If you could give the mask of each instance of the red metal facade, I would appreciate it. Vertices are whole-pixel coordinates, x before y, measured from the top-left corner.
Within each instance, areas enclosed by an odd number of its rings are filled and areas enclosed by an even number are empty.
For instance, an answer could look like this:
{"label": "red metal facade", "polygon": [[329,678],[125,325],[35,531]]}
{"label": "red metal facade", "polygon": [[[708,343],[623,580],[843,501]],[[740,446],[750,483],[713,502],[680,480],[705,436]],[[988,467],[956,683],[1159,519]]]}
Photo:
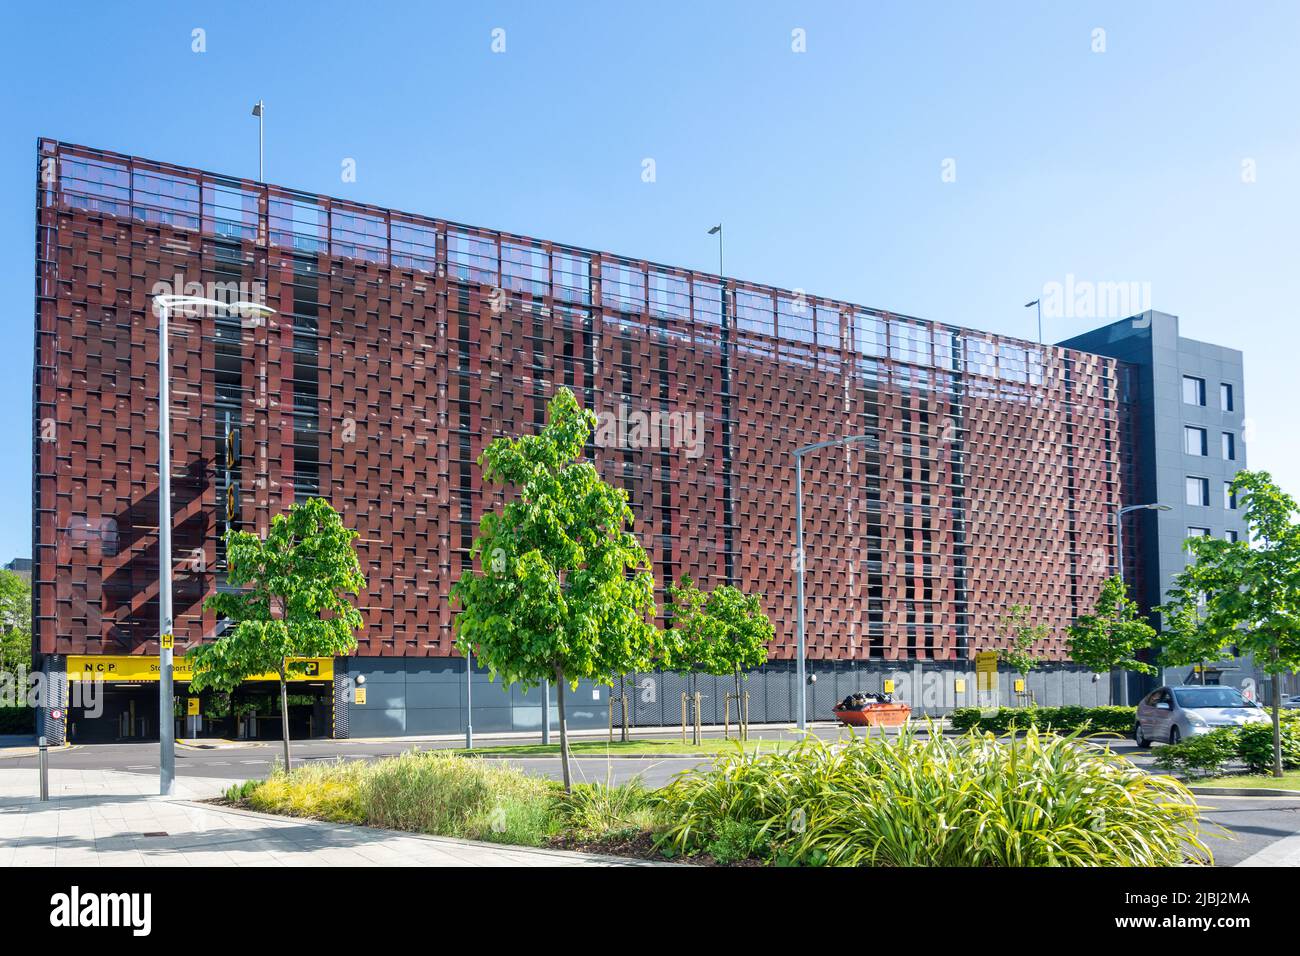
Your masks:
{"label": "red metal facade", "polygon": [[359,654],[445,657],[453,652],[448,588],[463,566],[478,518],[501,494],[483,486],[475,460],[491,437],[533,429],[557,385],[568,385],[602,417],[592,451],[604,475],[626,488],[659,582],[687,573],[708,586],[728,580],[763,595],[776,627],[773,657],[794,656],[795,446],[842,436],[867,439],[806,456],[804,470],[809,655],[815,658],[955,659],[994,644],[996,620],[1011,603],[1025,603],[1055,631],[1049,657],[1063,658],[1064,627],[1091,603],[1113,560],[1112,517],[1126,477],[1121,430],[1127,420],[1114,359],[979,333],[844,303],[43,140],[39,147],[34,466],[34,570],[39,648],[44,653],[157,653],[157,334],[150,296],[159,291],[262,297],[278,314],[260,323],[197,315],[172,321],[176,631],[181,647],[211,634],[215,622],[200,606],[219,578],[227,494],[242,527],[258,530],[299,496],[323,493],[355,528],[368,581]]}

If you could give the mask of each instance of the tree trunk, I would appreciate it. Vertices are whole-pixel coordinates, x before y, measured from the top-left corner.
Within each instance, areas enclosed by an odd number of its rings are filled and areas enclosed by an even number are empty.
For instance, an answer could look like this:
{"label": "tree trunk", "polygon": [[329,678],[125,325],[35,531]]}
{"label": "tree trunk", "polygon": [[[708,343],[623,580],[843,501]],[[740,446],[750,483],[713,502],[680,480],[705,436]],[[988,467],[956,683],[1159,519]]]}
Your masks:
{"label": "tree trunk", "polygon": [[737,711],[738,736],[742,743],[747,739],[747,729],[745,725],[745,718],[741,695],[741,675],[739,667],[734,670],[735,700]]}
{"label": "tree trunk", "polygon": [[572,793],[570,766],[570,759],[565,706],[565,679],[562,669],[557,666],[556,671],[557,705],[560,734],[560,753],[561,757],[563,786],[566,793]]}
{"label": "tree trunk", "polygon": [[1279,778],[1283,776],[1280,724],[1280,707],[1281,691],[1280,674],[1275,671],[1271,676],[1272,696],[1273,752],[1273,776]]}
{"label": "tree trunk", "polygon": [[[626,675],[620,675],[620,702],[622,709],[622,713],[626,713],[629,707],[627,696]],[[620,740],[625,743],[628,742],[629,737],[627,723],[621,723]]]}
{"label": "tree trunk", "polygon": [[691,679],[691,695],[689,703],[688,714],[694,716],[691,726],[692,730],[692,744],[698,746],[700,742],[699,726],[700,722],[698,710],[699,710],[699,700],[697,688],[697,675],[692,672]]}
{"label": "tree trunk", "polygon": [[282,671],[280,683],[280,690],[282,717],[282,730],[284,753],[284,765],[286,774],[290,771],[291,767],[289,720],[287,698],[287,679]]}

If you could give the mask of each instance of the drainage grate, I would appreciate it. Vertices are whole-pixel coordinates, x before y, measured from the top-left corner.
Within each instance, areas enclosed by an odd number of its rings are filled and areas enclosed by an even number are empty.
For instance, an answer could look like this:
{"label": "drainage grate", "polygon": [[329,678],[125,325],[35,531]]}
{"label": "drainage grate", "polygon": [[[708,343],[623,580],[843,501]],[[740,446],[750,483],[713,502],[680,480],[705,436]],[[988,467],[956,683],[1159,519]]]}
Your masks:
{"label": "drainage grate", "polygon": [[144,832],[140,835],[147,838],[166,837],[169,835],[166,831],[150,831],[148,832]]}

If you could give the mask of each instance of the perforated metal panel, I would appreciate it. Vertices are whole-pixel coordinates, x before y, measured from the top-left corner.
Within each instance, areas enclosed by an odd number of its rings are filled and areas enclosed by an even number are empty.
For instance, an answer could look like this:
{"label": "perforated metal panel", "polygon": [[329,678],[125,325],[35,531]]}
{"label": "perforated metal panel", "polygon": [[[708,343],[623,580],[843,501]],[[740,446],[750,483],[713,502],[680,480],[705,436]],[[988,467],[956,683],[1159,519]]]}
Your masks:
{"label": "perforated metal panel", "polygon": [[[600,473],[626,490],[658,583],[688,573],[706,588],[728,580],[761,596],[775,627],[771,656],[788,661],[796,654],[794,448],[807,441],[861,435],[869,440],[808,455],[804,465],[808,659],[962,659],[997,642],[995,623],[1013,594],[1054,631],[1044,656],[1064,659],[1063,630],[1094,598],[1113,558],[1111,518],[1125,483],[1116,360],[994,336],[831,300],[50,141],[40,143],[35,413],[43,439],[35,444],[35,624],[42,653],[156,653],[157,375],[157,335],[149,297],[159,283],[223,281],[259,287],[278,316],[239,327],[198,315],[170,342],[174,385],[175,615],[178,646],[211,638],[216,621],[202,602],[215,588],[228,485],[239,487],[234,523],[257,531],[304,494],[324,494],[354,529],[367,581],[360,655],[452,656],[451,582],[462,572],[479,515],[502,502],[475,462],[489,440],[535,429],[557,387],[567,385],[614,429],[591,446]],[[222,460],[226,414],[239,426],[238,460],[229,479]],[[710,681],[705,712],[717,717],[722,702]],[[819,715],[833,695],[823,683],[813,704]],[[631,415],[660,423],[633,433]],[[660,704],[681,707],[667,687]]]}

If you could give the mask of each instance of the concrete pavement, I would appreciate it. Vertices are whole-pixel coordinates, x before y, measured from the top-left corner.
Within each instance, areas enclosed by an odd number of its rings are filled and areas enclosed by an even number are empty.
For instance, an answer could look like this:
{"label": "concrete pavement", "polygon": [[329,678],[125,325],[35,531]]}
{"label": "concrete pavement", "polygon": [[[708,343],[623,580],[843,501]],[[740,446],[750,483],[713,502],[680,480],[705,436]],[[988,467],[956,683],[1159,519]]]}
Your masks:
{"label": "concrete pavement", "polygon": [[656,865],[641,861],[558,851],[504,846],[244,812],[193,802],[221,794],[230,780],[199,777],[178,778],[175,799],[156,796],[157,777],[106,770],[51,770],[50,802],[42,804],[35,797],[36,778],[30,770],[0,769],[0,866],[388,866],[554,867]]}

